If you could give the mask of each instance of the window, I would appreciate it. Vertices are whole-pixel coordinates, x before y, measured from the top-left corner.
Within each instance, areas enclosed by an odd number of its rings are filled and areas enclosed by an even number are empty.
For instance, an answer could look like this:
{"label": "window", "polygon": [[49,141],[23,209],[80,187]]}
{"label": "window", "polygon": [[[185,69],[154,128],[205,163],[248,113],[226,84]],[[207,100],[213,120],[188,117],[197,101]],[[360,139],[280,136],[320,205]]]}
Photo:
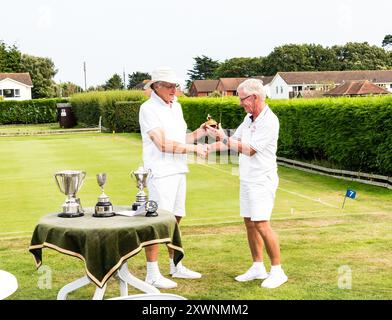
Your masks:
{"label": "window", "polygon": [[279,92],[278,90],[279,90],[277,85],[276,87],[276,94],[280,93]]}
{"label": "window", "polygon": [[[392,88],[392,84],[390,84],[390,88]],[[0,93],[0,95],[1,95],[1,94]]]}
{"label": "window", "polygon": [[20,97],[20,89],[15,89],[15,97]]}
{"label": "window", "polygon": [[0,96],[2,96],[3,95],[2,90],[1,88],[0,90]]}
{"label": "window", "polygon": [[3,96],[7,98],[15,97],[14,96],[14,89],[3,89]]}
{"label": "window", "polygon": [[283,87],[282,86],[280,87],[281,91],[280,89],[282,95],[283,93]]}

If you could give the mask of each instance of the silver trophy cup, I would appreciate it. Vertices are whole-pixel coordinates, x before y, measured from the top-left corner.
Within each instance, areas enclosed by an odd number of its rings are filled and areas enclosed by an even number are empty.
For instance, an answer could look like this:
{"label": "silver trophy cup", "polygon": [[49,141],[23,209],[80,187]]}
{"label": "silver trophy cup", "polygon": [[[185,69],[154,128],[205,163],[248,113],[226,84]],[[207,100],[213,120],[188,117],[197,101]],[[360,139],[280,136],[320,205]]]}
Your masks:
{"label": "silver trophy cup", "polygon": [[101,188],[102,190],[102,194],[98,197],[98,201],[95,207],[95,213],[92,215],[95,217],[110,217],[115,215],[112,204],[109,199],[109,198],[104,192],[104,186],[106,182],[107,178],[107,177],[106,173],[100,173],[96,175],[98,184]]}
{"label": "silver trophy cup", "polygon": [[79,198],[76,198],[76,194],[80,189],[86,176],[86,172],[82,171],[65,170],[55,173],[54,177],[57,184],[61,192],[65,194],[67,197],[63,205],[62,206],[63,212],[57,216],[64,217],[79,217],[84,215],[84,211],[81,205]]}
{"label": "silver trophy cup", "polygon": [[134,211],[138,210],[140,206],[144,206],[145,204],[148,200],[148,198],[144,190],[147,186],[148,178],[149,180],[152,176],[151,169],[144,169],[143,167],[139,167],[137,170],[132,172],[130,175],[136,179],[137,188],[139,189],[138,193],[136,195],[136,202],[133,203],[132,208]]}

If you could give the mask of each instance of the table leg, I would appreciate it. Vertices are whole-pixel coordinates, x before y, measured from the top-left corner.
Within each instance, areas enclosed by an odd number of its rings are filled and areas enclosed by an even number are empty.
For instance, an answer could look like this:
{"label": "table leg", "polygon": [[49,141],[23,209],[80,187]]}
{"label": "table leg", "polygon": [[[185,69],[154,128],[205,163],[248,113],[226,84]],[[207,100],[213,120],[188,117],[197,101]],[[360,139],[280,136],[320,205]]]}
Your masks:
{"label": "table leg", "polygon": [[101,288],[97,287],[94,294],[93,299],[94,300],[103,300],[104,294],[106,290],[107,284],[106,284]]}
{"label": "table leg", "polygon": [[57,296],[57,300],[66,300],[68,294],[90,283],[92,281],[86,276],[83,277],[78,279],[66,285],[60,289]]}
{"label": "table leg", "polygon": [[120,289],[120,296],[127,296],[128,294],[128,286],[126,282],[124,281],[119,277],[118,278]]}
{"label": "table leg", "polygon": [[129,272],[127,262],[124,262],[117,272],[119,279],[132,286],[146,293],[161,293],[158,289],[151,285],[139,279],[134,276]]}

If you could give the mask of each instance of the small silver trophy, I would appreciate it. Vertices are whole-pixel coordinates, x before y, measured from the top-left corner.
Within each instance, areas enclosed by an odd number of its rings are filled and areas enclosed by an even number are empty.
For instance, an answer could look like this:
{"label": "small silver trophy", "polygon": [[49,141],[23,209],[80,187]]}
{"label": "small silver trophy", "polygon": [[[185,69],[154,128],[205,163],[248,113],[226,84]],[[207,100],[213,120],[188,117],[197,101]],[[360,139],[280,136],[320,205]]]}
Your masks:
{"label": "small silver trophy", "polygon": [[147,182],[149,178],[151,178],[152,174],[151,173],[151,169],[146,169],[143,167],[139,167],[137,170],[132,172],[131,175],[132,176],[136,179],[137,186],[139,190],[137,194],[136,195],[136,200],[137,201],[132,204],[132,210],[136,211],[142,206],[144,207],[145,203],[149,200],[144,190],[147,186]]}
{"label": "small silver trophy", "polygon": [[102,190],[102,194],[98,197],[98,201],[95,207],[95,213],[92,215],[95,217],[110,217],[115,215],[112,204],[109,199],[109,198],[104,192],[104,186],[106,182],[107,178],[107,177],[106,173],[100,173],[96,175],[98,184],[101,188]]}
{"label": "small silver trophy", "polygon": [[84,211],[81,205],[79,198],[76,198],[76,194],[80,189],[86,176],[86,172],[82,171],[65,170],[55,173],[54,177],[57,184],[61,192],[65,194],[67,197],[63,205],[62,206],[63,212],[57,215],[60,217],[65,217],[70,218],[75,217],[79,217],[84,215]]}

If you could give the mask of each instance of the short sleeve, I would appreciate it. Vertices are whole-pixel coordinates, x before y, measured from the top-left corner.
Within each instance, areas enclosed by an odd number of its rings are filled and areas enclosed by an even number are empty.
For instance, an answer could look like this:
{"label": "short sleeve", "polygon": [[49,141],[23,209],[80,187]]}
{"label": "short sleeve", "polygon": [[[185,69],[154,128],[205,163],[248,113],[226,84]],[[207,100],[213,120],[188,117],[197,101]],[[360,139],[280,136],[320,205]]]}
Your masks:
{"label": "short sleeve", "polygon": [[256,151],[261,153],[266,147],[268,145],[272,143],[273,144],[277,144],[277,142],[279,135],[279,123],[278,121],[274,121],[267,126],[263,126],[253,134],[251,139],[249,143],[250,147]]}
{"label": "short sleeve", "polygon": [[158,128],[162,126],[158,116],[153,110],[153,106],[146,104],[141,106],[139,113],[139,121],[141,133],[147,133],[153,129]]}

